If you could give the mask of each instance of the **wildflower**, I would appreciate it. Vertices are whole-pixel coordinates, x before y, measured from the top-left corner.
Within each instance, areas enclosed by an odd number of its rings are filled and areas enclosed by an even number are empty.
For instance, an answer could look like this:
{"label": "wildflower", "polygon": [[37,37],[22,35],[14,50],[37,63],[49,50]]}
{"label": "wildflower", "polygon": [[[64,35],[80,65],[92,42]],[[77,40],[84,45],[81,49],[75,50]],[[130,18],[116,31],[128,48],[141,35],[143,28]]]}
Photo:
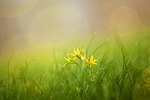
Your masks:
{"label": "wildflower", "polygon": [[75,51],[74,49],[74,54],[70,54],[70,56],[75,57],[76,57],[81,60],[84,60],[84,50],[79,48],[78,47]]}
{"label": "wildflower", "polygon": [[149,89],[150,89],[150,78],[146,78],[148,79],[145,79],[145,84],[146,82],[145,87]]}
{"label": "wildflower", "polygon": [[96,61],[92,55],[91,57],[90,57],[86,59],[86,63],[91,67],[93,65],[98,63],[96,63],[97,59]]}
{"label": "wildflower", "polygon": [[81,89],[78,87],[76,87],[76,92],[79,93],[80,93]]}
{"label": "wildflower", "polygon": [[150,75],[150,69],[147,70],[148,75]]}
{"label": "wildflower", "polygon": [[67,62],[69,63],[73,63],[73,60],[70,56],[69,54],[66,59],[65,57],[64,57]]}
{"label": "wildflower", "polygon": [[36,86],[34,87],[35,93],[40,94],[42,93],[42,91],[40,87]]}
{"label": "wildflower", "polygon": [[145,79],[145,87],[148,89],[150,89],[150,76],[149,78],[150,74],[150,69],[147,69],[148,78]]}
{"label": "wildflower", "polygon": [[23,86],[23,90],[26,92],[30,90],[32,84],[28,81],[26,82],[21,86]]}

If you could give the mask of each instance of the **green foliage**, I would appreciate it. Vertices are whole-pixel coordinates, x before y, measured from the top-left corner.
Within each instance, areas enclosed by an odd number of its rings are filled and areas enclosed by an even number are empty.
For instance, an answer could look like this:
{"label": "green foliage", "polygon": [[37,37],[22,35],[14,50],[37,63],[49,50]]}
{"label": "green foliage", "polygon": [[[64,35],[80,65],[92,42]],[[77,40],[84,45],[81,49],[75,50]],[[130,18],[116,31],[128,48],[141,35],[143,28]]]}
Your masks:
{"label": "green foliage", "polygon": [[[146,100],[150,99],[150,73],[149,69],[150,65],[150,41],[141,40],[137,42],[131,42],[127,40],[120,41],[118,37],[116,42],[112,40],[108,40],[103,43],[99,42],[99,40],[94,40],[97,42],[92,44],[93,37],[92,39],[87,45],[85,49],[85,53],[82,49],[77,49],[74,53],[72,58],[65,58],[72,63],[66,63],[63,57],[61,61],[57,61],[56,57],[54,57],[56,63],[52,63],[49,67],[43,68],[44,64],[39,64],[36,60],[32,60],[25,63],[15,64],[12,59],[16,58],[12,56],[5,67],[6,69],[5,74],[1,75],[0,80],[0,100],[34,100],[32,99],[39,100],[142,100]],[[86,57],[94,55],[94,59],[89,57],[93,62],[95,58],[96,59],[94,63],[89,68],[89,65],[84,63],[86,60],[81,58],[83,55],[85,59]],[[37,72],[38,66],[41,66],[41,70],[40,68]],[[98,43],[99,45],[95,44]],[[14,70],[11,69],[14,68]]]}

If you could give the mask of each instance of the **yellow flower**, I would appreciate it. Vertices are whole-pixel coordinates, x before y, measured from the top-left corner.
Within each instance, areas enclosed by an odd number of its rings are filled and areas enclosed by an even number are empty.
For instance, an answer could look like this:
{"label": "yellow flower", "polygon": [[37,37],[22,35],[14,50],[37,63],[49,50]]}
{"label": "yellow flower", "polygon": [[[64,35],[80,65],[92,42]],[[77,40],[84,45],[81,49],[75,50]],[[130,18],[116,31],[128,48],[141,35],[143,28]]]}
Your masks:
{"label": "yellow flower", "polygon": [[75,57],[76,57],[81,60],[84,60],[84,50],[79,48],[78,47],[75,51],[74,49],[74,54],[70,54],[70,56]]}
{"label": "yellow flower", "polygon": [[147,70],[148,75],[150,75],[150,69]]}
{"label": "yellow flower", "polygon": [[30,90],[31,89],[31,85],[33,85],[28,81],[26,82],[21,86],[23,86],[23,90],[26,92]]}
{"label": "yellow flower", "polygon": [[145,89],[146,87],[149,91],[150,89],[150,69],[147,69],[147,73],[148,77],[144,80],[145,82],[144,87],[145,85]]}
{"label": "yellow flower", "polygon": [[[145,87],[149,89],[150,91],[150,77],[149,77],[145,79]],[[148,76],[150,76],[150,69],[148,69],[147,72]]]}
{"label": "yellow flower", "polygon": [[78,87],[76,87],[76,92],[79,93],[80,93],[81,89]]}
{"label": "yellow flower", "polygon": [[[63,58],[67,61],[67,65],[68,63],[72,64],[75,64],[77,62],[74,60],[79,59],[82,61],[86,60],[83,58],[85,58],[84,55],[84,50],[79,48],[78,47],[75,51],[74,49],[74,53],[67,55],[68,56]],[[66,64],[65,63],[65,65],[66,65]]]}
{"label": "yellow flower", "polygon": [[69,63],[73,63],[73,60],[70,56],[69,54],[66,59],[64,56],[64,59]]}
{"label": "yellow flower", "polygon": [[35,93],[40,94],[42,93],[42,91],[40,87],[36,86],[34,87]]}
{"label": "yellow flower", "polygon": [[148,79],[145,79],[145,84],[146,82],[145,87],[147,87],[149,90],[150,88],[150,78],[146,78]]}
{"label": "yellow flower", "polygon": [[92,55],[91,57],[90,57],[86,59],[86,62],[90,67],[94,64],[98,64],[96,63],[97,59],[96,61]]}

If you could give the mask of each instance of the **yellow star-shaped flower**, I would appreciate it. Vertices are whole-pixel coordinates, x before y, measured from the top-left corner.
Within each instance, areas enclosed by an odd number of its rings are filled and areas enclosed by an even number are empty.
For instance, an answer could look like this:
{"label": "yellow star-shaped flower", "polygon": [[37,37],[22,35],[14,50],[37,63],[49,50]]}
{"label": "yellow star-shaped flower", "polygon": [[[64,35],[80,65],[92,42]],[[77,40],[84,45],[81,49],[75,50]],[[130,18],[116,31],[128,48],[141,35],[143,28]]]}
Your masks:
{"label": "yellow star-shaped flower", "polygon": [[97,59],[96,61],[92,55],[91,57],[90,57],[86,59],[86,63],[91,67],[93,65],[98,63],[96,63]]}
{"label": "yellow star-shaped flower", "polygon": [[70,56],[75,57],[76,57],[81,60],[84,60],[84,50],[79,48],[78,47],[75,51],[74,49],[74,54],[70,54]]}
{"label": "yellow star-shaped flower", "polygon": [[63,58],[68,62],[66,63],[73,63],[73,60],[70,56],[69,54],[66,59],[66,57]]}

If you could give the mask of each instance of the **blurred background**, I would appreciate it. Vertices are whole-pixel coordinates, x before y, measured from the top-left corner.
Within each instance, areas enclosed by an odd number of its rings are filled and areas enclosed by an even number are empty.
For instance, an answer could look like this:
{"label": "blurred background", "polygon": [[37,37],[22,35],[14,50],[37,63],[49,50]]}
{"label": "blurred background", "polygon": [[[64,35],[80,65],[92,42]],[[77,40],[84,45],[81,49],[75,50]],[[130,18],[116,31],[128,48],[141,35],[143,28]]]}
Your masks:
{"label": "blurred background", "polygon": [[75,39],[80,38],[84,38],[93,34],[98,34],[99,36],[112,34],[114,31],[118,33],[122,36],[138,35],[140,30],[144,29],[148,29],[150,25],[150,0],[0,0],[0,56],[7,54],[12,54],[17,51],[23,49],[30,48],[35,46],[47,44],[54,45],[59,45],[67,43]]}

